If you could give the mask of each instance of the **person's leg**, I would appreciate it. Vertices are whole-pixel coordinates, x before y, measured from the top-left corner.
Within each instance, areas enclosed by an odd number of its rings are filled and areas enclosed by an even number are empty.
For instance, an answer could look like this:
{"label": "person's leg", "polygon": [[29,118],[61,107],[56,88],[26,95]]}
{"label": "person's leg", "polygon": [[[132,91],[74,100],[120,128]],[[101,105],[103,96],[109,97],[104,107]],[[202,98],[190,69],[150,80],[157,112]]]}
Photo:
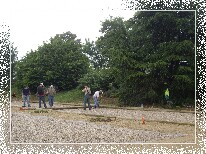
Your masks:
{"label": "person's leg", "polygon": [[27,96],[23,95],[23,107],[26,107],[26,97]]}
{"label": "person's leg", "polygon": [[29,95],[27,95],[27,103],[28,107],[31,107],[29,97]]}
{"label": "person's leg", "polygon": [[48,99],[50,108],[52,106],[51,103],[51,96],[49,94]]}
{"label": "person's leg", "polygon": [[41,102],[42,98],[41,97],[43,96],[39,96],[39,108],[41,108]]}
{"label": "person's leg", "polygon": [[45,96],[42,96],[42,100],[45,108],[47,108],[45,101]]}
{"label": "person's leg", "polygon": [[94,108],[98,107],[97,106],[97,97],[95,96],[93,96],[94,104]]}
{"label": "person's leg", "polygon": [[96,104],[98,108],[99,106],[99,100],[97,98],[97,103]]}
{"label": "person's leg", "polygon": [[86,110],[86,106],[87,98],[85,94],[84,99],[84,103],[83,101],[84,105],[84,110]]}
{"label": "person's leg", "polygon": [[53,106],[54,102],[54,96],[51,96],[51,106]]}
{"label": "person's leg", "polygon": [[53,105],[53,96],[49,96],[49,104],[51,108]]}
{"label": "person's leg", "polygon": [[90,98],[89,94],[87,94],[87,98],[88,106],[89,110],[91,110],[90,102]]}

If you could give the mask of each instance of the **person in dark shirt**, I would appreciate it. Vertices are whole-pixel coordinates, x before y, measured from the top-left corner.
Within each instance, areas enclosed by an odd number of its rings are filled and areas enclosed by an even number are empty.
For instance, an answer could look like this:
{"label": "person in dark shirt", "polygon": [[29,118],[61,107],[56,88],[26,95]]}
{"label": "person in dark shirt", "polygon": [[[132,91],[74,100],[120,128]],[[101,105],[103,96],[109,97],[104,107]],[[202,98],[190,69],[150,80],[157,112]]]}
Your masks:
{"label": "person in dark shirt", "polygon": [[43,103],[45,108],[47,108],[45,101],[45,96],[46,90],[43,84],[44,83],[40,83],[40,84],[37,88],[37,92],[39,99],[39,108],[41,108],[41,100]]}
{"label": "person in dark shirt", "polygon": [[24,103],[22,107],[26,107],[26,102],[29,108],[30,107],[31,107],[29,100],[30,91],[28,86],[27,85],[24,89],[23,87],[22,93],[23,103]]}

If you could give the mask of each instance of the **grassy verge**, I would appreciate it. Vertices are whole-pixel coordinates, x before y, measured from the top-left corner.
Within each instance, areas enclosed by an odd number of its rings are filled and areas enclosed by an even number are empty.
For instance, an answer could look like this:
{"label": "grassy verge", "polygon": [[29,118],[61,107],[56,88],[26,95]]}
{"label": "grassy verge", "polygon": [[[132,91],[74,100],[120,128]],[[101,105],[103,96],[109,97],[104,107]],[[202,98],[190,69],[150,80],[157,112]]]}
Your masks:
{"label": "grassy verge", "polygon": [[[55,102],[64,103],[70,103],[74,104],[83,103],[84,95],[84,94],[81,90],[77,89],[73,89],[73,90],[61,92],[58,92],[55,97]],[[103,97],[100,101],[100,107],[101,105],[104,106],[117,106],[118,102],[117,98],[111,98]],[[93,98],[91,95],[90,102],[92,106],[94,103]]]}
{"label": "grassy verge", "polygon": [[66,103],[71,103],[83,101],[83,97],[84,95],[81,90],[77,89],[73,89],[73,90],[61,92],[58,92],[55,97],[55,102]]}

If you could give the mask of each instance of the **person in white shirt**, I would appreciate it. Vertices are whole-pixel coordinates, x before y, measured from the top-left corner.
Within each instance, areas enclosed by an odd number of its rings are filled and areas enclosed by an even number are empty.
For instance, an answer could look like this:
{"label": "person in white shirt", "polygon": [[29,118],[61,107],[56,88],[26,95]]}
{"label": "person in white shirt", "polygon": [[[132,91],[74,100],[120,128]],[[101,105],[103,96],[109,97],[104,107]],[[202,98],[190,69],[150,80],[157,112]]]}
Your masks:
{"label": "person in white shirt", "polygon": [[104,94],[103,93],[101,89],[100,91],[96,91],[93,96],[94,104],[94,108],[100,107],[99,106],[100,95]]}

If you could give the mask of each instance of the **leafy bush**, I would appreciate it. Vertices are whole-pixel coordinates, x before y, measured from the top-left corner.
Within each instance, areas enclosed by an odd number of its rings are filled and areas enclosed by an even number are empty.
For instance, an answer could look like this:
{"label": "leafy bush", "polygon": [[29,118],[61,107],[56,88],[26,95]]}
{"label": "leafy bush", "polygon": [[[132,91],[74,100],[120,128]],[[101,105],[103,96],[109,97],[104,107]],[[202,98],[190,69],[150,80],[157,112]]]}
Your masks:
{"label": "leafy bush", "polygon": [[101,89],[101,90],[105,91],[109,90],[110,86],[114,79],[113,80],[113,75],[111,71],[112,70],[106,69],[99,69],[97,70],[90,70],[90,72],[89,72],[82,77],[84,78],[79,79],[79,86],[78,86],[80,89],[84,87],[84,85],[88,85],[90,88],[93,94],[96,91]]}
{"label": "leafy bush", "polygon": [[56,94],[55,98],[55,102],[66,103],[76,102],[83,101],[83,94],[81,90],[76,88],[77,89],[75,89],[68,91],[63,91]]}
{"label": "leafy bush", "polygon": [[28,85],[32,91],[36,91],[36,88],[42,81],[46,87],[47,86],[52,84],[56,86],[60,90],[68,90],[76,88],[78,83],[77,82],[87,71],[89,67],[89,60],[81,51],[81,46],[80,41],[76,39],[76,35],[69,32],[64,33],[56,36],[50,39],[50,42],[44,44],[38,47],[37,51],[32,51],[25,56],[22,60],[18,61],[16,68],[17,72],[16,77],[16,87],[21,88],[24,86]]}

